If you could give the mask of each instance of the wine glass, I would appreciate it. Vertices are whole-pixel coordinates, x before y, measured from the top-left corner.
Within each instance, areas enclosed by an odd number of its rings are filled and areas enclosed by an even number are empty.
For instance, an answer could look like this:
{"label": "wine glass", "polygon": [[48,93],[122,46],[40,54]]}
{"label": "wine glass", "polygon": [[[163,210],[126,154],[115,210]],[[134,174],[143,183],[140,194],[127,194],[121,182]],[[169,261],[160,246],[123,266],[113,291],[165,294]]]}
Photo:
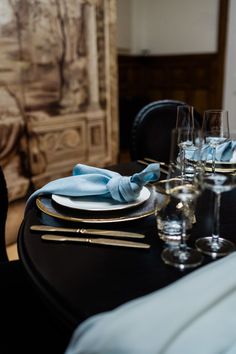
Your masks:
{"label": "wine glass", "polygon": [[176,129],[181,128],[192,130],[194,129],[194,107],[189,105],[181,105],[177,106],[177,112],[176,125]]}
{"label": "wine glass", "polygon": [[181,174],[183,178],[187,173],[186,166],[187,168],[186,152],[191,146],[193,147],[191,134],[194,130],[194,107],[189,105],[181,105],[177,107],[176,129],[178,129],[178,135],[179,157],[179,161],[181,168]]}
{"label": "wine glass", "polygon": [[214,258],[225,256],[234,251],[235,251],[235,245],[230,241],[224,238],[220,237],[220,215],[221,193],[229,191],[236,187],[236,176],[233,174],[226,174],[208,173],[200,177],[202,178],[201,184],[203,188],[210,190],[214,193],[214,214],[213,231],[211,236],[200,238],[196,240],[195,244],[198,250],[204,254],[212,256]]}
{"label": "wine glass", "polygon": [[[198,167],[198,162],[200,158],[202,142],[200,132],[198,131],[191,131],[191,134],[187,131],[180,129],[172,131],[171,146],[171,155],[168,174],[168,178],[164,184],[165,192],[178,200],[179,207],[182,212],[182,227],[179,245],[173,248],[165,248],[162,253],[161,257],[165,263],[177,267],[182,270],[188,268],[196,267],[201,264],[203,260],[203,256],[198,250],[188,247],[186,243],[186,227],[189,221],[187,218],[189,217],[188,213],[189,209],[194,207],[194,204],[200,192],[200,187],[198,175],[200,171]],[[192,173],[191,178],[182,175],[181,171],[181,167],[178,160],[179,154],[181,153],[179,143],[180,136],[184,142],[184,135],[188,142],[191,136],[191,153],[195,160],[192,166]],[[190,148],[190,142],[187,147]]]}
{"label": "wine glass", "polygon": [[206,137],[206,142],[212,150],[212,173],[215,174],[216,154],[217,145],[218,146],[224,142],[229,139],[229,130],[228,111],[220,109],[216,109],[212,110],[207,110],[204,112],[202,128],[204,133]]}
{"label": "wine glass", "polygon": [[[202,163],[204,162],[202,156],[202,149],[204,141],[204,137],[201,130],[177,129],[178,132],[175,138],[177,143],[173,144],[179,147],[178,153],[178,156],[175,156],[176,160],[180,167],[181,173],[182,178],[190,179],[195,176],[196,169],[200,168]],[[174,151],[172,151],[172,156],[177,153]],[[174,145],[174,150],[176,149]]]}

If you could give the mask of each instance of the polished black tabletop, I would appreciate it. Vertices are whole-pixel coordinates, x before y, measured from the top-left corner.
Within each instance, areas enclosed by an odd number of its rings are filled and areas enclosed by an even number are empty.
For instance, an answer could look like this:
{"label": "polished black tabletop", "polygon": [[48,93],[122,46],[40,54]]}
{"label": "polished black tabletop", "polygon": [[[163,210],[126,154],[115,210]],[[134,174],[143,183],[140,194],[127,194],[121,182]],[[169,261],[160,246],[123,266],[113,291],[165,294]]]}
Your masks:
{"label": "polished black tabletop", "polygon": [[[47,215],[34,206],[26,214],[19,231],[18,242],[19,255],[30,277],[44,298],[50,306],[66,325],[73,330],[79,323],[92,315],[112,309],[128,301],[152,292],[169,284],[184,276],[193,270],[181,271],[173,267],[164,264],[160,257],[165,243],[159,239],[154,215],[131,221],[108,224],[96,225],[96,228],[102,228],[145,233],[145,242],[151,243],[151,248],[147,250],[85,244],[46,242],[41,240],[40,233],[30,232],[30,226],[34,224],[41,224],[72,227],[91,227],[91,224],[80,223],[65,221]],[[188,243],[193,243],[196,238],[211,234],[213,220],[212,201],[212,195],[206,192],[198,199],[196,215],[197,221],[192,230],[192,235]],[[221,213],[221,231],[222,235],[236,242],[236,213],[235,192],[228,192],[223,194]],[[121,174],[129,175],[136,171],[142,170],[143,166],[133,163],[110,167],[114,170],[118,170]],[[205,257],[203,265],[213,261],[210,257]]]}

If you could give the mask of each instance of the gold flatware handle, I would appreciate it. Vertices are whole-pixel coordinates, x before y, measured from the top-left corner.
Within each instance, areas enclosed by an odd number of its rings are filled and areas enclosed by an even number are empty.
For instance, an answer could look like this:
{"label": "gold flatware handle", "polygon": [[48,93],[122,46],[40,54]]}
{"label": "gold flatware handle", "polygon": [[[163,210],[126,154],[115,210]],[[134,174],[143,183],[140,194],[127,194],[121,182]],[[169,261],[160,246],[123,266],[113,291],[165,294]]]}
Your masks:
{"label": "gold flatware handle", "polygon": [[143,165],[147,165],[145,166],[149,165],[149,163],[143,160],[137,160],[137,162]]}
{"label": "gold flatware handle", "polygon": [[[143,165],[147,166],[150,164],[146,161],[142,160],[137,160],[137,162]],[[168,171],[162,167],[160,165],[160,171],[163,173],[167,175],[168,173]],[[157,161],[156,161],[157,163],[159,162]]]}
{"label": "gold flatware handle", "polygon": [[49,241],[66,242],[74,242],[87,243],[103,245],[115,246],[124,247],[136,248],[149,249],[150,245],[145,243],[120,240],[100,238],[88,238],[70,237],[62,235],[54,235],[46,234],[41,236],[42,241],[43,240]]}
{"label": "gold flatware handle", "polygon": [[91,229],[80,228],[76,229],[76,228],[55,227],[46,225],[33,225],[29,228],[33,231],[48,232],[60,232],[77,233],[85,235],[88,234],[93,235],[97,235],[115,237],[140,238],[144,238],[145,236],[144,234],[131,232],[114,230]]}
{"label": "gold flatware handle", "polygon": [[154,163],[158,163],[163,166],[166,166],[166,163],[164,162],[159,161],[151,158],[145,157],[144,156],[144,160],[148,162]]}

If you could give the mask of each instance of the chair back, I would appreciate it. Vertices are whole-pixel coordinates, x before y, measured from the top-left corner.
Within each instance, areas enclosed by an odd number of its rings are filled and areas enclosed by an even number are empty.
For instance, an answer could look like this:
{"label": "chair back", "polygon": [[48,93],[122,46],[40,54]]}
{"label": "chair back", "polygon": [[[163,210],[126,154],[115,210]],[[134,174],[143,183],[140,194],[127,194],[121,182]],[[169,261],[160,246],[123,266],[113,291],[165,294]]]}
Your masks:
{"label": "chair back", "polygon": [[8,258],[6,249],[5,230],[7,216],[8,208],[8,194],[6,182],[3,171],[1,165],[0,167],[0,262],[8,262]]}
{"label": "chair back", "polygon": [[[171,130],[175,128],[177,112],[177,106],[186,104],[185,102],[167,99],[152,102],[142,108],[135,118],[132,126],[131,133],[130,154],[132,160],[143,159],[141,158],[147,157],[168,163],[169,161],[171,137]],[[194,114],[195,124],[200,128],[202,119],[201,115],[195,109]]]}

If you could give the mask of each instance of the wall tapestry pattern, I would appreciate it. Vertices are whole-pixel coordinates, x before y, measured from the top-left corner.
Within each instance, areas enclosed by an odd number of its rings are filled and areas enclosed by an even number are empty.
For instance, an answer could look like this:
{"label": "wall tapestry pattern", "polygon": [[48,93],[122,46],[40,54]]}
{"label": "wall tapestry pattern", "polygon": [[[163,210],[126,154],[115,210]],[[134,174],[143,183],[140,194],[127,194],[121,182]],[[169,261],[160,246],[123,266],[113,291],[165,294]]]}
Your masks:
{"label": "wall tapestry pattern", "polygon": [[117,84],[116,51],[116,15],[115,0],[0,0],[0,161],[7,179],[10,201],[25,196],[31,182],[34,188],[38,188],[50,180],[70,174],[73,165],[79,162],[101,166],[116,162],[118,151]]}

